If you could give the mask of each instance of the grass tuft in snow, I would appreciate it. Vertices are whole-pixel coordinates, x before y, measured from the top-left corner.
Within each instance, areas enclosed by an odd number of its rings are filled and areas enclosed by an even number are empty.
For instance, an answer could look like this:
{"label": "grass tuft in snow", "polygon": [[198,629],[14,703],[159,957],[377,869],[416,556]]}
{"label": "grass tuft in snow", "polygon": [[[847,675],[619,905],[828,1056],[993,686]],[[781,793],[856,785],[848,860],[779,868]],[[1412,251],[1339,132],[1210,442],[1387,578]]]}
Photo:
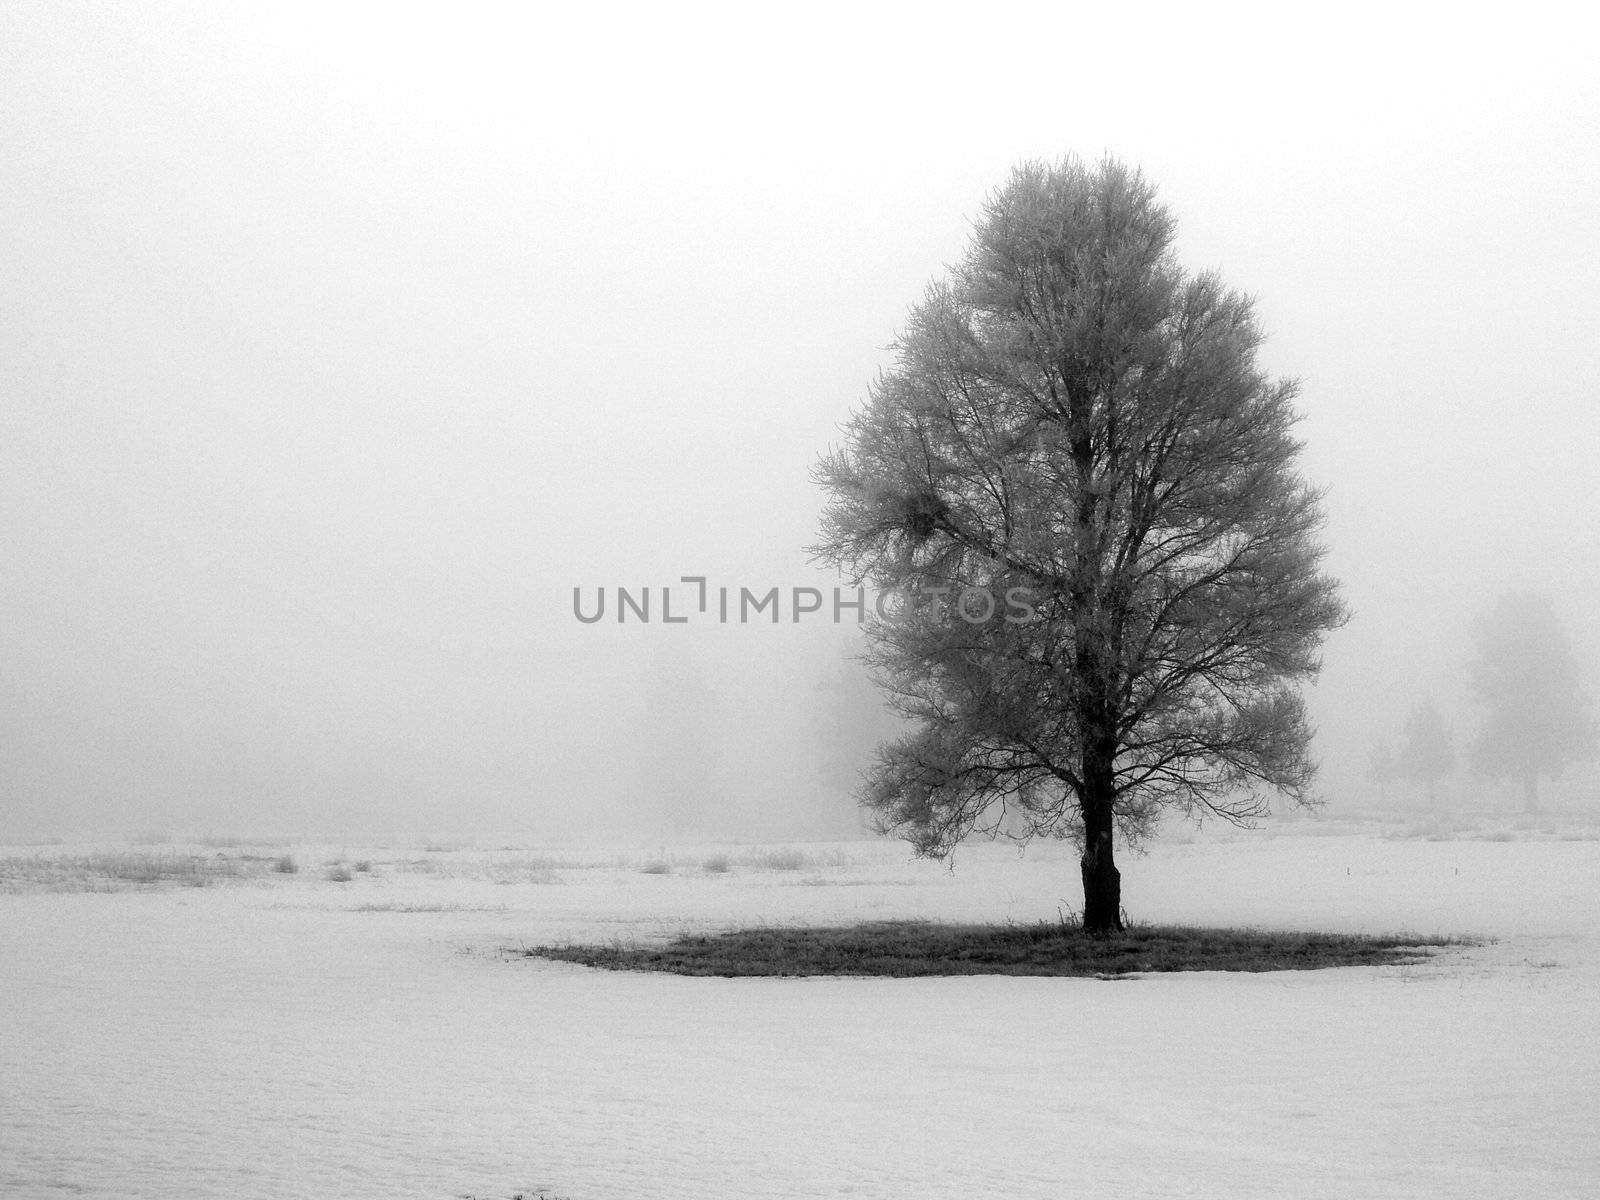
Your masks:
{"label": "grass tuft in snow", "polygon": [[979,974],[1118,977],[1137,973],[1209,970],[1252,972],[1413,963],[1426,958],[1431,948],[1465,944],[1461,938],[1385,936],[1163,926],[1134,927],[1116,936],[1093,936],[1073,924],[965,925],[899,920],[846,927],[757,928],[714,935],[685,935],[665,946],[587,945],[548,946],[522,951],[528,955],[617,970],[644,970],[706,976],[914,976]]}
{"label": "grass tuft in snow", "polygon": [[117,851],[74,855],[40,855],[0,858],[0,891],[36,890],[57,891],[112,891],[169,884],[203,887],[219,881],[240,878],[250,873],[249,865],[225,856],[210,856],[152,851]]}
{"label": "grass tuft in snow", "polygon": [[482,904],[430,902],[371,902],[350,906],[344,911],[355,912],[435,913],[473,912],[507,912],[507,906]]}
{"label": "grass tuft in snow", "polygon": [[790,871],[798,871],[807,865],[807,857],[802,851],[792,848],[779,848],[750,856],[748,860],[752,866],[771,870]]}

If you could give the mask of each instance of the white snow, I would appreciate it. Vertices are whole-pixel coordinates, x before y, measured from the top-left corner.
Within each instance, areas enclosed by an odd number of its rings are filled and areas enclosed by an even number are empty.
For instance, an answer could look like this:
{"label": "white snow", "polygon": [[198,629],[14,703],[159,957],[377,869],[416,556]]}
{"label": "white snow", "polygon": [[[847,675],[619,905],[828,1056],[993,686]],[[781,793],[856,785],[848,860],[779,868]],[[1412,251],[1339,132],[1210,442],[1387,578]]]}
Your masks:
{"label": "white snow", "polygon": [[[686,929],[903,917],[1052,920],[1078,896],[1070,846],[970,847],[948,869],[912,860],[897,842],[800,847],[799,870],[773,869],[750,847],[638,851],[325,846],[118,848],[119,852],[267,857],[290,850],[302,870],[150,888],[83,878],[69,862],[86,847],[4,848],[30,869],[0,900],[0,1195],[23,1197],[510,1197],[520,1192],[589,1200],[689,1197],[1578,1197],[1600,1190],[1600,842],[1585,831],[1409,837],[1303,820],[1264,832],[1179,837],[1123,859],[1125,902],[1138,920],[1477,935],[1497,939],[1413,966],[1252,975],[1182,974],[1113,981],[1033,978],[730,980],[598,972],[506,953],[550,940],[666,937]],[[347,884],[328,881],[324,861],[373,861]],[[733,862],[726,874],[702,869],[716,852]]]}

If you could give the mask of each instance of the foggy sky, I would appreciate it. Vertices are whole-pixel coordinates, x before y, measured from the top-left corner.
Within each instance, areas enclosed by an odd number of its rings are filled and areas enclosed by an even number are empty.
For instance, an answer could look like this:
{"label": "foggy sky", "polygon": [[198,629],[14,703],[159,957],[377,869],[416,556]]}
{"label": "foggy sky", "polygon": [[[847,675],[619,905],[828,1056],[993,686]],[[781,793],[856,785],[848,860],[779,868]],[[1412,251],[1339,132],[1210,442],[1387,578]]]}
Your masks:
{"label": "foggy sky", "polygon": [[1178,218],[1181,259],[1257,296],[1269,368],[1302,379],[1306,475],[1327,487],[1329,563],[1354,611],[1310,696],[1329,801],[1362,788],[1368,750],[1430,692],[1463,742],[1475,710],[1462,694],[1471,620],[1509,587],[1550,593],[1596,690],[1600,636],[1587,624],[1600,566],[1600,110],[1594,17],[1521,5],[1497,22],[1347,10],[1300,19],[1208,6],[1118,20],[1057,6],[978,10],[813,8],[766,15],[702,7],[555,15],[506,7],[105,5],[50,1],[0,9],[0,837],[164,829],[199,831],[521,830],[555,838],[665,827],[669,808],[741,836],[802,836],[838,828],[842,726],[819,712],[848,640],[825,620],[744,625],[580,625],[571,590],[674,585],[683,574],[751,590],[835,585],[806,559],[822,498],[808,473],[888,357],[885,348],[928,282],[959,258],[983,199],[1022,158],[1112,153],[1143,168]]}

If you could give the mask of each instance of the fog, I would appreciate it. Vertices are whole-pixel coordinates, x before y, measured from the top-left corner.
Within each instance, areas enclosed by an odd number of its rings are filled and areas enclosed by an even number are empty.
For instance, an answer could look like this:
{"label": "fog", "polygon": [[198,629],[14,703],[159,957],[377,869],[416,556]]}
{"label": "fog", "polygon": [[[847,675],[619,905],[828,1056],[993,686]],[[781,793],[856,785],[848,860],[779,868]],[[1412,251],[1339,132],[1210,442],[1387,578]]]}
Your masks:
{"label": "fog", "polygon": [[[1600,568],[1600,107],[1594,15],[1520,7],[1514,23],[1343,9],[1325,18],[1206,6],[1118,20],[1052,5],[1035,9],[679,9],[556,14],[517,7],[103,5],[8,3],[0,24],[0,838],[136,832],[519,831],[533,837],[834,837],[856,825],[845,791],[884,721],[847,661],[853,630],[824,612],[791,620],[791,589],[839,583],[807,561],[822,499],[809,471],[872,380],[907,309],[963,250],[972,217],[1018,160],[1110,152],[1143,168],[1180,221],[1179,256],[1257,296],[1272,370],[1302,378],[1306,475],[1327,487],[1329,563],[1353,611],[1310,694],[1329,804],[1365,797],[1367,752],[1430,693],[1462,742],[1475,712],[1463,691],[1472,619],[1511,587],[1550,595],[1595,690],[1600,639],[1587,620]],[[572,605],[621,588],[652,591],[652,621],[581,623]],[[782,589],[783,619],[714,620],[718,588]],[[664,586],[688,623],[660,620]]]}

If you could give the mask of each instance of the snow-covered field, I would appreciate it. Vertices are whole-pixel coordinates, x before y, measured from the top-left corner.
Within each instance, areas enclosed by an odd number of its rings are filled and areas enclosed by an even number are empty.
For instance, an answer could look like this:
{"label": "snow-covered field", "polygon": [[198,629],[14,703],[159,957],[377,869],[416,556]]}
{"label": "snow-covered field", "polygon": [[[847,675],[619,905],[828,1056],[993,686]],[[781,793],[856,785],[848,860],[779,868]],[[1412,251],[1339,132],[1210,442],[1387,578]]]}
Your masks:
{"label": "snow-covered field", "polygon": [[[1416,966],[1252,975],[1192,974],[1113,981],[1035,978],[731,980],[603,973],[514,956],[507,949],[561,939],[650,938],[731,925],[917,917],[1037,921],[1077,902],[1070,846],[971,847],[948,869],[910,860],[899,843],[635,850],[543,848],[486,840],[464,847],[257,844],[2,848],[0,857],[0,1194],[10,1197],[505,1197],[546,1193],[575,1200],[689,1197],[1580,1197],[1600,1192],[1600,840],[1585,826],[1434,831],[1304,820],[1253,833],[1175,834],[1123,862],[1125,901],[1136,920],[1478,935],[1496,940]],[[139,883],[140,862],[188,870],[189,882]],[[299,870],[272,869],[287,852]]]}

